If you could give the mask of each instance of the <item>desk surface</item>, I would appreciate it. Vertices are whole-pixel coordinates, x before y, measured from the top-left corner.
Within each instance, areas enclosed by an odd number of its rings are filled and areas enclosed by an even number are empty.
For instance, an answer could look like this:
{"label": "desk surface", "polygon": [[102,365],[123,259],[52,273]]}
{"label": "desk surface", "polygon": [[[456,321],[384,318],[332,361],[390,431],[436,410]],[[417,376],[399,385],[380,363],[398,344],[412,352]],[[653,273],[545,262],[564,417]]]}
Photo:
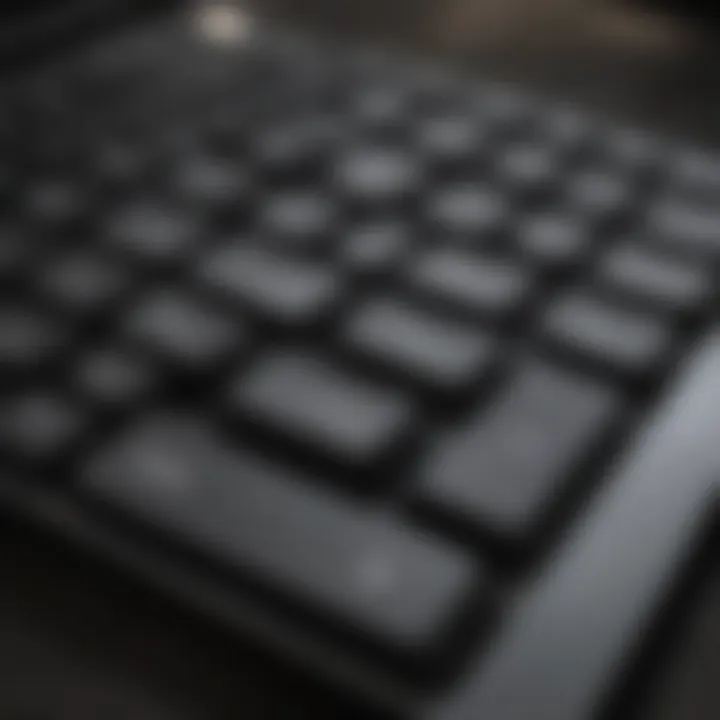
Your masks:
{"label": "desk surface", "polygon": [[[348,717],[347,711],[309,693],[303,682],[228,642],[224,637],[116,578],[102,574],[34,534],[3,522],[0,552],[0,649],[0,717],[15,720],[198,720]],[[256,2],[264,12],[304,21],[327,31],[372,37],[407,46],[424,55],[440,55],[477,68],[486,76],[517,80],[561,98],[572,99],[641,125],[715,145],[720,144],[720,48],[715,40],[689,25],[598,0],[358,0],[266,0]],[[720,571],[702,586],[697,610],[679,635],[679,650],[662,663],[653,690],[632,715],[632,720],[709,720],[717,717],[720,695],[714,676],[720,661]],[[283,709],[277,706],[276,696],[283,695]]]}

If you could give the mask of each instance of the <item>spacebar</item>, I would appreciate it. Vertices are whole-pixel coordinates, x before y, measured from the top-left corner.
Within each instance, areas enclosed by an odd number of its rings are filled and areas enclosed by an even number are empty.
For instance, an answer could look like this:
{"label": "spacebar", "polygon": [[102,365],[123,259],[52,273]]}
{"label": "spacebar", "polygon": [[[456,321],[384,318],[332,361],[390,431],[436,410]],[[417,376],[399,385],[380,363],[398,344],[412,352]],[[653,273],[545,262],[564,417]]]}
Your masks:
{"label": "spacebar", "polygon": [[620,681],[662,607],[714,517],[714,502],[720,489],[720,331],[712,334],[699,346],[670,394],[608,479],[604,489],[566,537],[558,553],[516,608],[493,651],[467,673],[453,699],[428,713],[431,720],[473,720],[480,717],[496,720],[586,720],[595,717]]}
{"label": "spacebar", "polygon": [[478,589],[479,565],[469,556],[402,523],[391,521],[331,495],[305,479],[248,452],[224,446],[210,429],[183,418],[157,415],[133,428],[94,457],[80,476],[81,489],[137,522],[153,527],[178,545],[200,553],[254,585],[275,593],[284,604],[293,603],[327,624],[357,634],[378,648],[420,662],[431,659]]}

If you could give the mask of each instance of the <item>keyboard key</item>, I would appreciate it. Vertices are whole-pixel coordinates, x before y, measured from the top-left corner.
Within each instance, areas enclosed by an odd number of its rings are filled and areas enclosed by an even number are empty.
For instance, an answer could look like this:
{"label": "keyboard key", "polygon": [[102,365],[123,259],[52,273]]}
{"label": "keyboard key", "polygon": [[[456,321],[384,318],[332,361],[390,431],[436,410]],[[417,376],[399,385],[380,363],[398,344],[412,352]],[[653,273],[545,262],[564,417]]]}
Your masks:
{"label": "keyboard key", "polygon": [[401,265],[411,246],[411,240],[408,229],[400,222],[394,223],[389,222],[365,225],[358,227],[349,233],[340,248],[341,260],[344,267],[354,274],[360,276],[377,276],[393,272]]}
{"label": "keyboard key", "polygon": [[385,205],[406,199],[419,189],[423,178],[423,171],[419,164],[410,154],[394,150],[370,147],[354,149],[339,160],[335,173],[335,180],[339,189],[349,201]]}
{"label": "keyboard key", "polygon": [[136,405],[153,398],[154,392],[157,385],[157,377],[149,362],[132,351],[110,347],[95,350],[80,360],[73,380],[75,387],[94,406],[110,410],[122,409]]}
{"label": "keyboard key", "polygon": [[566,373],[534,360],[520,368],[510,380],[509,384],[489,408],[484,408],[430,452],[417,488],[418,500],[431,510],[477,531],[489,534],[514,549],[532,551],[536,534],[544,527],[556,505],[575,478],[573,474],[599,444],[618,417],[619,400],[610,389],[586,379]]}
{"label": "keyboard key", "polygon": [[110,246],[142,261],[152,263],[164,263],[186,259],[198,240],[200,230],[197,220],[186,212],[150,204],[139,204],[126,207],[110,219],[106,238]]}
{"label": "keyboard key", "polygon": [[526,301],[530,290],[530,282],[526,273],[508,261],[486,257],[481,257],[473,253],[451,249],[440,249],[427,252],[409,270],[409,281],[414,288],[426,295],[452,305],[469,314],[503,318],[518,311]]}
{"label": "keyboard key", "polygon": [[184,159],[175,169],[174,184],[181,198],[202,208],[239,208],[247,193],[248,179],[239,164],[201,156]]}
{"label": "keyboard key", "polygon": [[82,474],[83,491],[189,548],[298,607],[359,636],[390,655],[419,663],[434,659],[471,600],[474,610],[482,612],[489,590],[483,568],[468,555],[400,523],[394,523],[324,493],[290,473],[243,450],[225,448],[209,430],[187,419],[165,416],[153,418],[111,444],[93,459]]}
{"label": "keyboard key", "polygon": [[309,248],[328,238],[332,231],[335,217],[335,209],[332,202],[318,194],[308,192],[283,194],[273,197],[263,206],[261,222],[263,230],[269,238],[285,244],[289,247]]}
{"label": "keyboard key", "polygon": [[5,446],[5,450],[20,460],[35,465],[46,465],[60,460],[69,449],[78,441],[86,423],[83,413],[68,401],[51,393],[46,394],[37,392],[31,395],[24,396],[2,403],[3,407],[0,413],[0,444]]}
{"label": "keyboard key", "polygon": [[422,156],[427,158],[434,166],[441,167],[457,165],[471,165],[478,163],[486,141],[487,129],[481,121],[460,115],[455,116],[447,114],[428,118],[422,121],[417,133],[418,149]]}
{"label": "keyboard key", "polygon": [[712,206],[700,206],[674,199],[667,198],[662,200],[649,210],[648,231],[651,240],[655,240],[672,249],[682,252],[703,255],[715,261],[720,255],[720,211]]}
{"label": "keyboard key", "polygon": [[515,195],[526,201],[539,199],[547,196],[552,192],[559,174],[559,169],[553,156],[549,149],[542,144],[528,144],[522,145],[516,145],[505,150],[500,156],[497,163],[497,170],[499,177]]}
{"label": "keyboard key", "polygon": [[32,310],[19,307],[0,309],[0,372],[5,375],[34,371],[58,357],[59,353],[63,350],[66,339],[58,325],[43,315]]}
{"label": "keyboard key", "polygon": [[245,339],[245,332],[242,322],[236,318],[232,320],[180,291],[160,290],[139,304],[127,320],[127,331],[130,336],[152,351],[176,364],[197,369],[210,367],[222,360]]}
{"label": "keyboard key", "polygon": [[389,298],[379,298],[364,303],[351,318],[343,336],[344,343],[352,352],[414,380],[429,389],[455,393],[470,389],[484,378],[493,359],[494,349],[490,339],[469,326],[435,317],[417,310],[407,303]]}
{"label": "keyboard key", "polygon": [[683,260],[662,255],[639,243],[628,243],[618,246],[603,258],[600,264],[599,273],[601,280],[610,287],[619,291],[629,297],[633,297],[653,305],[658,308],[681,312],[689,311],[699,307],[710,298],[713,290],[713,283],[711,274],[706,267],[688,260]]}
{"label": "keyboard key", "polygon": [[236,382],[231,390],[230,398],[233,410],[242,417],[328,459],[353,469],[365,469],[382,461],[408,437],[415,418],[413,405],[402,393],[381,388],[366,380],[347,374],[325,360],[299,352],[289,351],[266,356]]}
{"label": "keyboard key", "polygon": [[339,295],[339,282],[330,270],[324,266],[281,257],[265,250],[247,247],[236,246],[222,248],[207,259],[200,268],[201,278],[212,288],[242,303],[272,322],[289,327],[306,327],[317,322],[331,310]]}
{"label": "keyboard key", "polygon": [[470,183],[443,188],[429,198],[427,211],[429,219],[439,232],[443,232],[479,243],[496,238],[504,229],[508,219],[508,207],[504,198],[493,190],[482,188]]}
{"label": "keyboard key", "polygon": [[549,270],[560,269],[580,263],[586,257],[591,244],[591,239],[586,225],[577,218],[561,213],[548,213],[531,217],[521,225],[518,231],[518,241],[521,251],[542,269]]}
{"label": "keyboard key", "polygon": [[51,262],[39,279],[39,286],[44,295],[60,308],[67,312],[84,316],[104,311],[114,306],[129,287],[130,280],[126,272],[118,264],[89,253],[74,253]]}
{"label": "keyboard key", "polygon": [[563,297],[551,303],[543,322],[545,334],[564,347],[605,365],[611,369],[640,379],[644,374],[657,369],[672,348],[672,335],[668,326],[652,315],[623,309],[590,296],[577,294]]}
{"label": "keyboard key", "polygon": [[87,203],[87,193],[72,182],[61,180],[36,181],[26,192],[23,199],[23,210],[29,222],[36,226],[48,230],[57,230],[65,228],[80,218],[85,210]]}
{"label": "keyboard key", "polygon": [[632,205],[634,192],[629,182],[621,175],[613,172],[587,171],[569,179],[568,186],[568,199],[574,210],[587,217],[592,221],[605,226],[615,223],[623,218]]}

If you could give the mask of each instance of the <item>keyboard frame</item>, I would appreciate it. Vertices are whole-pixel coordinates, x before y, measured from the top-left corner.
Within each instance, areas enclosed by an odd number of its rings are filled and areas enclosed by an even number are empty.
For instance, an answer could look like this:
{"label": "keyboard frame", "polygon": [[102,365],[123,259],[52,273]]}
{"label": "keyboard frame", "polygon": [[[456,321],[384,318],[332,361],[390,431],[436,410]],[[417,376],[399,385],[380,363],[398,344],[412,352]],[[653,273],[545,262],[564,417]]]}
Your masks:
{"label": "keyboard frame", "polygon": [[[708,530],[717,520],[717,497],[720,490],[720,456],[715,435],[720,423],[720,331],[713,330],[697,345],[661,402],[645,421],[640,433],[612,467],[599,491],[566,531],[556,553],[520,593],[499,634],[441,699],[427,696],[350,653],[342,644],[322,639],[261,604],[216,573],[197,566],[181,554],[147,544],[104,522],[81,500],[45,482],[41,493],[37,483],[29,484],[0,470],[0,506],[42,531],[115,568],[246,640],[265,648],[331,686],[338,686],[365,704],[415,718],[430,720],[470,720],[481,717],[503,720],[578,720],[594,717],[640,649],[642,639]],[[617,553],[637,536],[639,526],[653,532],[652,541],[643,536],[636,553]],[[594,622],[587,622],[588,603],[602,594],[613,602],[593,604]],[[643,508],[638,514],[627,510],[637,505]],[[544,650],[552,645],[551,657]]]}

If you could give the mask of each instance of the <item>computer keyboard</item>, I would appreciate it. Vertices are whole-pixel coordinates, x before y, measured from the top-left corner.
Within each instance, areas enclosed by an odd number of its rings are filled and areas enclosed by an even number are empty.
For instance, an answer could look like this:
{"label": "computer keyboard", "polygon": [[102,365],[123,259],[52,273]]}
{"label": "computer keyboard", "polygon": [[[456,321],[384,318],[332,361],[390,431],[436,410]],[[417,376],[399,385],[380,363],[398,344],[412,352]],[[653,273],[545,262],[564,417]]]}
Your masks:
{"label": "computer keyboard", "polygon": [[[607,473],[649,419],[714,319],[720,239],[720,161],[580,113],[402,59],[335,48],[264,30],[240,46],[214,47],[175,22],[73,54],[7,82],[2,90],[0,216],[0,465],[4,502],[64,524],[117,556],[159,558],[193,586],[191,602],[200,606],[221,588],[227,605],[267,614],[264,624],[319,648],[312,666],[357,664],[414,698],[442,698],[502,636],[516,602],[566,542],[567,531],[608,481]],[[372,682],[362,687],[372,704],[389,694]]]}

